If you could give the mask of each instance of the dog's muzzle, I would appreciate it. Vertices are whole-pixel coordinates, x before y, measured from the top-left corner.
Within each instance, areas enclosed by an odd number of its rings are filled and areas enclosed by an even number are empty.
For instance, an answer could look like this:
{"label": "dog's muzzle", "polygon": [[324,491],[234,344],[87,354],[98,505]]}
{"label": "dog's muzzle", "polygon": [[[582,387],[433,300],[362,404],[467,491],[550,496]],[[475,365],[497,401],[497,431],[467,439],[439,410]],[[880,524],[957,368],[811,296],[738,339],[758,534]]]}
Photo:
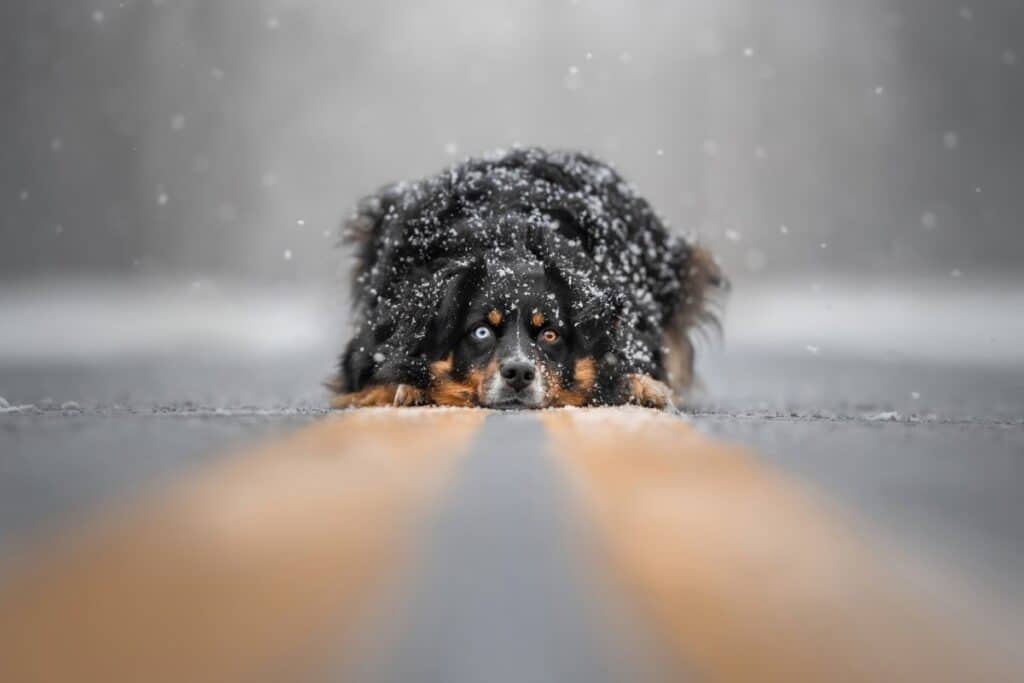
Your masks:
{"label": "dog's muzzle", "polygon": [[544,406],[544,395],[543,380],[534,363],[521,359],[513,359],[501,363],[490,383],[485,396],[487,407],[498,408],[539,408]]}

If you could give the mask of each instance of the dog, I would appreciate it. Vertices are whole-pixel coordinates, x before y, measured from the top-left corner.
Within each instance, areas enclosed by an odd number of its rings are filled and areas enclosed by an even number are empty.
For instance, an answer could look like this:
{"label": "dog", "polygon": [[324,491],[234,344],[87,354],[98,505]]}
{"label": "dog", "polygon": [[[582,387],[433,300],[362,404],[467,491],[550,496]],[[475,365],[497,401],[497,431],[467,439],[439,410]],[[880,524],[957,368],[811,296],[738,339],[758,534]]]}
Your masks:
{"label": "dog", "polygon": [[661,409],[673,407],[675,395],[693,383],[694,333],[716,323],[712,302],[727,283],[710,253],[696,244],[671,235],[649,204],[608,165],[580,152],[519,148],[465,161],[427,179],[390,185],[362,201],[343,229],[343,240],[353,247],[354,333],[339,361],[338,373],[328,381],[334,408],[393,405],[476,406],[495,409],[634,404]]}

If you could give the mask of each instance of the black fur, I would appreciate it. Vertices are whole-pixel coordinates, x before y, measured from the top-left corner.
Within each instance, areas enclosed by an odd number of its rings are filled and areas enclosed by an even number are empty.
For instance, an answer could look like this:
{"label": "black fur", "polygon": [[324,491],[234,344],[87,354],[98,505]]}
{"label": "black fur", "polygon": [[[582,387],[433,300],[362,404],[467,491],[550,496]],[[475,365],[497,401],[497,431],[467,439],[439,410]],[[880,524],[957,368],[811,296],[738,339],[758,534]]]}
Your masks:
{"label": "black fur", "polygon": [[[625,402],[621,379],[630,374],[646,375],[679,388],[688,383],[692,364],[691,330],[712,318],[707,311],[708,291],[724,283],[711,258],[696,246],[669,233],[651,208],[611,167],[581,153],[526,148],[469,160],[423,181],[394,184],[363,200],[344,228],[344,240],[354,247],[356,260],[352,282],[356,323],[353,337],[342,356],[337,379],[332,385],[340,393],[355,392],[376,384],[403,384],[426,389],[431,381],[430,364],[450,354],[461,336],[469,301],[484,288],[514,303],[530,294],[515,273],[523,264],[542,269],[546,287],[564,293],[574,357],[595,358],[599,382],[592,403]],[[665,354],[680,353],[684,377],[669,377]]]}

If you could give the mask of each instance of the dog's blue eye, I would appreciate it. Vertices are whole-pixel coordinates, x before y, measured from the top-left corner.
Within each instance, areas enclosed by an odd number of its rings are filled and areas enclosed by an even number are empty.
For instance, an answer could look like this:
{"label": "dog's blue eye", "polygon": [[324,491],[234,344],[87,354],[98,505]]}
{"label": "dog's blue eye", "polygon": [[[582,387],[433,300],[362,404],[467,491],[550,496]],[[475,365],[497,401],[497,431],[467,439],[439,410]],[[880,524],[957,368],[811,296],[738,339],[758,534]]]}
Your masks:
{"label": "dog's blue eye", "polygon": [[483,340],[489,338],[491,334],[491,331],[489,327],[481,325],[473,330],[472,334],[475,338],[479,340]]}

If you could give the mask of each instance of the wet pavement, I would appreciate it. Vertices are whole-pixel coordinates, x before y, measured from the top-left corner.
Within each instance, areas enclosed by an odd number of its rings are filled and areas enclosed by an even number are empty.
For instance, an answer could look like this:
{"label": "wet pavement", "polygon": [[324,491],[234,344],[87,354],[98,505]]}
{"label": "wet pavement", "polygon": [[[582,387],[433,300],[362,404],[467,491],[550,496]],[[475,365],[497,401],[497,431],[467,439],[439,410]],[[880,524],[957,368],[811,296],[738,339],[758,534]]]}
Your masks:
{"label": "wet pavement", "polygon": [[[939,345],[919,357],[906,356],[915,339],[899,341],[902,347],[871,354],[871,340],[838,348],[823,341],[801,346],[798,331],[789,340],[732,324],[728,343],[700,355],[704,389],[687,404],[689,417],[700,430],[748,445],[765,460],[881,535],[942,568],[963,576],[1010,612],[1021,614],[1020,578],[1024,571],[1024,367],[1005,338],[995,353],[980,347],[973,357],[961,346],[944,361]],[[44,530],[61,527],[114,500],[142,494],[149,487],[196,469],[249,443],[302,426],[326,413],[326,395],[320,384],[332,368],[336,335],[321,331],[302,336],[302,343],[268,343],[258,352],[232,352],[238,335],[217,338],[215,316],[193,323],[209,343],[148,351],[144,341],[123,352],[59,353],[59,349],[34,352],[30,336],[15,345],[9,338],[0,362],[0,446],[0,563],[11,549]]]}
{"label": "wet pavement", "polygon": [[[690,406],[691,418],[700,430],[749,445],[770,463],[814,487],[824,496],[897,542],[968,575],[1000,597],[1017,591],[1024,569],[1024,497],[1018,494],[1024,479],[1024,373],[1020,368],[931,367],[817,357],[809,358],[730,351],[704,357],[705,393]],[[318,383],[330,368],[330,354],[326,351],[293,359],[268,359],[256,364],[213,358],[175,356],[50,367],[0,367],[0,385],[10,406],[0,420],[0,556],[20,539],[79,517],[108,500],[139,494],[151,485],[199,467],[247,443],[291,430],[325,414],[325,394]]]}

